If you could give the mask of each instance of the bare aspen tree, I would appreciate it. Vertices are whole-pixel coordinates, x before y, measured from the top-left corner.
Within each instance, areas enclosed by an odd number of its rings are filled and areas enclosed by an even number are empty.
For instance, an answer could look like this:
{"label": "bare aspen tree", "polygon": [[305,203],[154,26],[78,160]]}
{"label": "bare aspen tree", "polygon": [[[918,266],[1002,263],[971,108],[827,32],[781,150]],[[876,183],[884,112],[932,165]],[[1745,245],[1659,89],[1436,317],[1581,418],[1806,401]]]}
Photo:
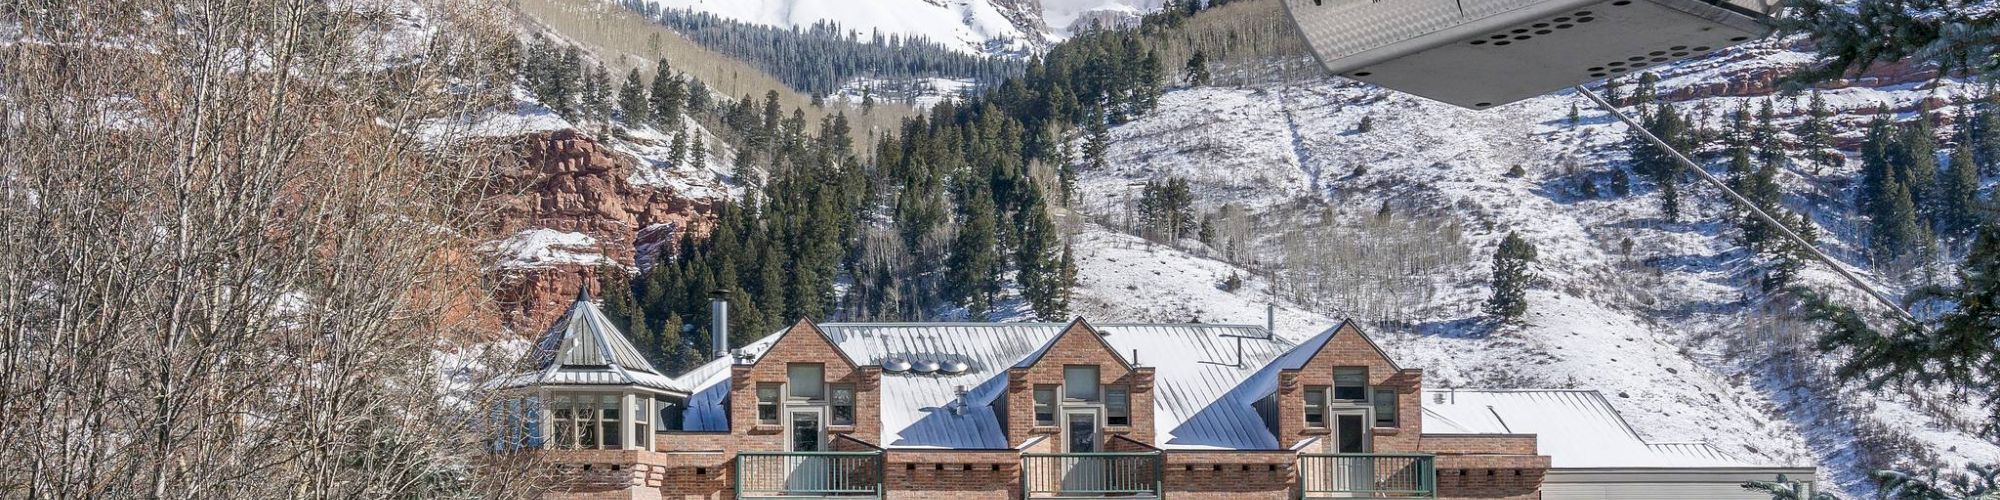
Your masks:
{"label": "bare aspen tree", "polygon": [[504,497],[525,494],[520,473],[489,456],[476,377],[476,353],[459,349],[485,331],[473,322],[483,294],[469,250],[486,209],[475,205],[499,148],[459,139],[451,128],[416,125],[482,111],[504,96],[511,74],[485,57],[508,34],[495,8],[460,0],[224,0],[196,1],[18,0],[0,3],[0,175],[0,496],[34,498],[424,498]]}

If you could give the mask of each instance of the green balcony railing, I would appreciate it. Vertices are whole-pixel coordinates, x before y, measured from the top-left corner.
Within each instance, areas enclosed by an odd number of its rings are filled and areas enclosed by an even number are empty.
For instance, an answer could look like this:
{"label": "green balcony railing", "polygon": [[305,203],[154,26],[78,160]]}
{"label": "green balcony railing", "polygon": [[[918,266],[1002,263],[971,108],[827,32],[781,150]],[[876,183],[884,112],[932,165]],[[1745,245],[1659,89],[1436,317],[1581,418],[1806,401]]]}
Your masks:
{"label": "green balcony railing", "polygon": [[1164,462],[1160,451],[1122,453],[1080,453],[1022,454],[1021,483],[1024,498],[1048,499],[1117,497],[1139,499],[1160,498],[1163,491],[1162,473]]}
{"label": "green balcony railing", "polygon": [[1426,454],[1301,454],[1298,471],[1301,497],[1309,499],[1326,498],[1395,498],[1428,499],[1436,497],[1435,456]]}
{"label": "green balcony railing", "polygon": [[783,499],[790,500],[824,498],[848,499],[863,498],[884,498],[884,457],[881,451],[860,452],[739,452],[736,459],[735,490],[737,499]]}

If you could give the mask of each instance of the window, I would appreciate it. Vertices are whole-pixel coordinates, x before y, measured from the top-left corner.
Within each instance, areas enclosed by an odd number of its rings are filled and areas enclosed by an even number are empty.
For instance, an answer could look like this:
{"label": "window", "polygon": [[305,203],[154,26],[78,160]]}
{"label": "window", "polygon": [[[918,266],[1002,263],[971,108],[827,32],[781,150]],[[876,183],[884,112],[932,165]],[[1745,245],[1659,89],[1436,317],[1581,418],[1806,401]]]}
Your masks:
{"label": "window", "polygon": [[1072,365],[1064,367],[1064,396],[1065,400],[1084,401],[1096,401],[1100,398],[1099,389],[1099,374],[1098,367],[1094,365]]}
{"label": "window", "polygon": [[1038,426],[1056,426],[1055,414],[1057,387],[1052,385],[1037,385],[1034,389],[1034,423]]}
{"label": "window", "polygon": [[824,388],[824,365],[818,364],[805,364],[796,363],[788,365],[788,380],[790,388],[790,399],[821,400],[825,399]]}
{"label": "window", "polygon": [[631,413],[634,424],[634,441],[639,449],[651,449],[652,439],[655,433],[653,427],[653,399],[649,397],[638,397]]}
{"label": "window", "polygon": [[1333,373],[1334,383],[1332,399],[1344,401],[1363,401],[1367,399],[1367,369],[1363,367],[1351,367],[1347,368],[1335,368]]}
{"label": "window", "polygon": [[1372,400],[1375,416],[1375,427],[1395,427],[1397,423],[1397,412],[1398,394],[1395,389],[1378,388],[1374,390]]}
{"label": "window", "polygon": [[576,420],[577,436],[577,443],[574,447],[587,449],[596,447],[599,439],[598,433],[599,429],[596,423],[598,416],[597,405],[593,396],[583,395],[577,397],[572,406],[572,413]]}
{"label": "window", "polygon": [[855,411],[854,407],[855,393],[855,387],[851,384],[834,384],[831,389],[831,425],[855,425]]}
{"label": "window", "polygon": [[757,387],[757,418],[759,424],[770,424],[774,425],[779,423],[779,402],[782,386],[775,383],[759,383]]}
{"label": "window", "polygon": [[1130,408],[1129,387],[1121,385],[1113,385],[1104,387],[1106,415],[1106,426],[1130,426]]}
{"label": "window", "polygon": [[554,448],[561,449],[567,449],[576,447],[576,419],[572,411],[570,398],[565,396],[557,396],[551,406],[553,432],[554,436]]}
{"label": "window", "polygon": [[1305,425],[1309,428],[1326,428],[1326,422],[1327,400],[1328,386],[1309,386],[1305,388],[1304,399],[1304,415]]}
{"label": "window", "polygon": [[620,400],[623,396],[607,395],[599,397],[599,405],[597,413],[602,417],[598,423],[602,440],[596,447],[604,449],[618,449],[623,447],[622,436]]}

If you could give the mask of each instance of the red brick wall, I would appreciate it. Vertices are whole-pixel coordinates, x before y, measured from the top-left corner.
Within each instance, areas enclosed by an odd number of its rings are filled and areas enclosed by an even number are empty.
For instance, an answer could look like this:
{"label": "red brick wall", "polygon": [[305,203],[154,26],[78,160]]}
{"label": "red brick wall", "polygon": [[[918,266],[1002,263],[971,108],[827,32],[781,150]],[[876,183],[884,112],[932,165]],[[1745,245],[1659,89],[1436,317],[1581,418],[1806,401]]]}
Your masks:
{"label": "red brick wall", "polygon": [[1019,453],[1010,450],[984,451],[942,451],[895,451],[889,453],[886,475],[890,499],[953,500],[1019,498],[1020,461]]}
{"label": "red brick wall", "polygon": [[1380,453],[1417,452],[1422,427],[1421,418],[1422,371],[1413,369],[1398,371],[1363,335],[1361,331],[1350,325],[1345,325],[1300,369],[1280,372],[1278,391],[1279,442],[1281,446],[1289,446],[1311,437],[1324,437],[1319,445],[1329,447],[1309,450],[1315,452],[1328,451],[1332,445],[1329,429],[1306,429],[1304,422],[1304,395],[1306,386],[1332,386],[1335,367],[1363,367],[1367,369],[1369,385],[1386,388],[1393,387],[1398,391],[1398,427],[1372,427],[1373,445],[1372,451]]}
{"label": "red brick wall", "polygon": [[1420,448],[1424,453],[1469,455],[1534,455],[1538,453],[1536,436],[1531,434],[1456,435],[1424,434],[1421,438]]}
{"label": "red brick wall", "polygon": [[1163,475],[1169,498],[1203,500],[1250,499],[1286,500],[1292,498],[1294,490],[1296,455],[1288,451],[1273,452],[1167,452]]}
{"label": "red brick wall", "polygon": [[1439,455],[1436,467],[1439,499],[1492,499],[1531,500],[1541,498],[1540,486],[1550,464],[1550,458],[1546,456],[1518,455]]}
{"label": "red brick wall", "polygon": [[738,438],[736,449],[759,451],[783,451],[786,447],[783,435],[784,425],[758,425],[756,415],[756,386],[760,383],[785,383],[788,378],[787,364],[792,363],[823,363],[827,385],[854,384],[856,388],[855,426],[828,426],[829,433],[845,433],[867,442],[878,442],[881,434],[880,421],[880,368],[874,366],[858,367],[853,364],[811,323],[802,320],[787,330],[755,364],[733,366],[730,408],[732,433]]}
{"label": "red brick wall", "polygon": [[1153,445],[1153,369],[1149,367],[1126,368],[1122,357],[1115,353],[1092,328],[1080,320],[1073,323],[1055,339],[1039,360],[1029,367],[1009,369],[1005,421],[1009,447],[1018,447],[1027,440],[1040,436],[1060,441],[1060,427],[1039,427],[1034,425],[1033,387],[1037,385],[1062,384],[1065,365],[1095,365],[1099,367],[1100,384],[1121,384],[1130,386],[1131,426],[1109,426],[1104,429],[1106,437],[1118,435],[1149,445]]}

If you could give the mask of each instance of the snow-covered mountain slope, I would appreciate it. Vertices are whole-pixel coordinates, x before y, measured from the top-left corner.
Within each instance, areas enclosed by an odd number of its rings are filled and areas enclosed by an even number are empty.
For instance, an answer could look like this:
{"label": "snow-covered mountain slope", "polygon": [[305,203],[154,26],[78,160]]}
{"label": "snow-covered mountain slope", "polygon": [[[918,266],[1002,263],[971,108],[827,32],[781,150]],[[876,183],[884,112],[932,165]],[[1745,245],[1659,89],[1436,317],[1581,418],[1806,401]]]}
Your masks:
{"label": "snow-covered mountain slope", "polygon": [[[1682,189],[1692,206],[1677,223],[1663,220],[1655,187],[1635,179],[1630,195],[1618,195],[1609,187],[1613,170],[1625,168],[1624,128],[1577,96],[1557,94],[1478,113],[1350,82],[1330,81],[1290,87],[1185,89],[1168,92],[1155,113],[1114,128],[1105,169],[1081,171],[1081,211],[1090,219],[1113,227],[1127,219],[1135,183],[1175,176],[1191,180],[1199,212],[1230,203],[1252,211],[1252,252],[1221,263],[1218,250],[1183,241],[1187,252],[1098,229],[1087,230],[1075,241],[1081,276],[1075,309],[1094,320],[1262,323],[1276,273],[1280,334],[1303,335],[1348,316],[1373,321],[1386,347],[1407,364],[1430,370],[1431,386],[1578,388],[1600,390],[1652,441],[1707,441],[1750,460],[1821,465],[1825,480],[1852,494],[1870,491],[1866,470],[1894,464],[2000,462],[2000,446],[1968,432],[1974,409],[1931,395],[1861,391],[1832,382],[1803,325],[1773,319],[1787,304],[1760,291],[1754,257],[1739,249],[1718,192],[1690,183]],[[1792,165],[1781,177],[1790,207],[1813,215],[1827,246],[1851,265],[1868,270],[1857,254],[1860,226],[1840,203],[1855,164],[1831,166]],[[1417,269],[1413,276],[1366,276],[1396,259],[1363,254],[1322,256],[1310,266],[1286,262],[1341,241],[1289,241],[1284,237],[1330,221],[1355,238],[1437,239],[1436,246],[1462,246],[1471,257],[1395,269]],[[1507,232],[1517,232],[1539,247],[1540,259],[1528,317],[1518,327],[1489,324],[1478,309],[1489,293],[1490,254]],[[1393,311],[1346,309],[1306,286],[1314,274],[1356,274],[1425,290]],[[1763,46],[1767,58],[1732,54],[1667,70],[1663,93],[1742,77],[1798,56]],[[1951,82],[1935,90],[1914,84],[1829,90],[1827,99],[1848,113],[1841,121],[1858,122],[1880,102],[1903,109],[1929,97],[1955,97],[1967,87]],[[1431,236],[1366,229],[1386,203],[1392,218],[1447,221],[1457,234]],[[1763,98],[1712,97],[1677,103],[1720,128],[1723,112]],[[1849,304],[1867,305],[1829,271],[1809,267],[1804,282]],[[1793,98],[1778,99],[1784,127],[1797,121]],[[1870,278],[1894,290],[1909,284],[1870,273]],[[1232,274],[1249,284],[1227,292],[1223,283]],[[1567,123],[1572,103],[1583,108],[1578,126]],[[1584,196],[1584,182],[1593,183],[1599,196]],[[1507,175],[1518,164],[1526,175]]]}
{"label": "snow-covered mountain slope", "polygon": [[865,34],[876,32],[906,36],[921,36],[946,46],[972,53],[998,55],[1024,55],[1034,53],[1068,36],[1079,21],[1101,20],[1109,24],[1133,21],[1146,12],[1160,7],[1161,0],[650,0],[665,9],[690,9],[751,23],[783,27],[805,27],[821,21],[832,21],[849,30]]}

